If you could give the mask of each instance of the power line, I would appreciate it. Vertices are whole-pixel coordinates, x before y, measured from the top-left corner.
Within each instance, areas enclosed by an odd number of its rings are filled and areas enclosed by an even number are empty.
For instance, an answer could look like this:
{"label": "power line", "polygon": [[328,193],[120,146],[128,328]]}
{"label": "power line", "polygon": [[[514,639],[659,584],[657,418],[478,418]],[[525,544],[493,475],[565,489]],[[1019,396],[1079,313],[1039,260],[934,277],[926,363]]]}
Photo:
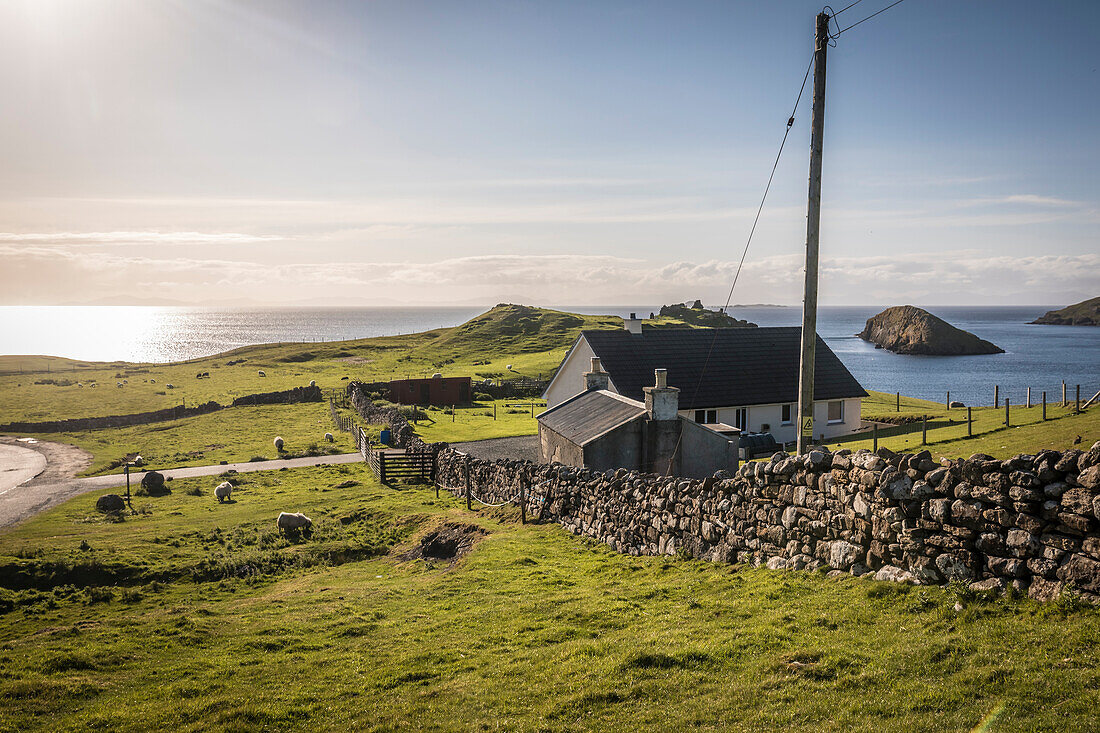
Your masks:
{"label": "power line", "polygon": [[[896,0],[896,1],[874,13],[852,24],[837,32],[836,36],[834,38],[851,29],[894,7],[905,0]],[[857,3],[852,3],[854,5],[863,0],[857,0]]]}
{"label": "power line", "polygon": [[[748,236],[726,300],[722,310],[728,308],[745,261],[747,253],[756,229],[783,151],[791,130],[795,121],[796,112],[807,83],[809,74],[816,57],[816,49],[806,69],[802,83],[786,125],[785,131],[765,187],[761,200]],[[718,335],[718,329],[716,329],[693,392],[693,401],[697,395],[710,360]],[[680,447],[683,432],[681,431],[669,462],[667,473],[671,473],[672,463]]]}
{"label": "power line", "polygon": [[840,10],[833,13],[833,17],[840,14],[864,1],[862,0],[856,0]]}

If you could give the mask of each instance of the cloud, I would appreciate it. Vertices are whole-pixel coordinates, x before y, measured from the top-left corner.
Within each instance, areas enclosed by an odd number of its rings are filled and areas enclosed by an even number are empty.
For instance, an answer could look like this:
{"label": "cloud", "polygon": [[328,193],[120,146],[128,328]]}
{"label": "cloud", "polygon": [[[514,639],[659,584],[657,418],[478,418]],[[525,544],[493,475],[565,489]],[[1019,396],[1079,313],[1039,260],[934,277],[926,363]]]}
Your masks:
{"label": "cloud", "polygon": [[267,235],[253,235],[231,232],[206,232],[184,231],[167,232],[155,231],[111,231],[107,232],[80,232],[22,233],[0,232],[0,242],[24,242],[36,244],[89,244],[112,245],[152,244],[249,244],[281,240],[282,237]]}
{"label": "cloud", "polygon": [[1014,194],[995,197],[970,199],[959,203],[965,206],[998,205],[1011,205],[1016,206],[1021,205],[1045,207],[1080,207],[1084,204],[1080,202],[1055,197],[1032,194]]}
{"label": "cloud", "polygon": [[[380,262],[309,261],[260,264],[237,260],[137,257],[56,247],[30,247],[0,244],[6,267],[0,274],[0,292],[8,304],[63,302],[129,293],[210,304],[246,298],[275,305],[302,299],[359,300],[365,304],[398,302],[425,304],[464,302],[490,303],[506,300],[536,304],[627,304],[673,302],[698,297],[711,304],[724,302],[738,264],[727,260],[653,262],[645,259],[604,255],[542,255],[508,254],[475,255],[425,262],[396,259]],[[1000,257],[982,249],[867,257],[825,257],[821,264],[821,302],[838,304],[917,302],[923,304],[997,304],[1048,303],[1052,300],[1078,301],[1100,289],[1100,254]],[[801,256],[792,253],[747,260],[733,296],[735,302],[800,303],[803,277]]]}

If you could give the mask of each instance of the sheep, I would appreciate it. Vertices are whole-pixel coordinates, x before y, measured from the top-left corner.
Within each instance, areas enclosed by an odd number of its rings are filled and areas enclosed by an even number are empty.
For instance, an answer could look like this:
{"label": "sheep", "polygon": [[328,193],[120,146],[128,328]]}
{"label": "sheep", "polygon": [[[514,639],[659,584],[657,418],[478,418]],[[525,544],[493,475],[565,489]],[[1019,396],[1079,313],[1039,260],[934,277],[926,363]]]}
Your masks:
{"label": "sheep", "polygon": [[215,489],[214,493],[217,498],[219,503],[222,503],[227,500],[231,499],[231,497],[233,486],[230,482],[226,481],[218,485]]}
{"label": "sheep", "polygon": [[266,374],[264,370],[258,370],[258,376],[261,377],[266,377]]}
{"label": "sheep", "polygon": [[281,530],[308,530],[312,524],[312,520],[301,513],[293,513],[281,512],[277,519],[277,528]]}
{"label": "sheep", "polygon": [[117,388],[121,388],[123,387],[123,383],[121,382],[117,382],[116,385]]}
{"label": "sheep", "polygon": [[133,459],[132,464],[135,466],[140,467],[144,466],[144,461],[143,457],[139,454]]}
{"label": "sheep", "polygon": [[284,439],[280,436],[274,437],[273,444],[277,451],[282,452],[284,445]]}
{"label": "sheep", "polygon": [[310,380],[309,385],[311,388],[316,386],[316,381],[314,380]]}
{"label": "sheep", "polygon": [[155,379],[151,379],[148,381],[152,384],[155,384],[156,382],[156,380]]}
{"label": "sheep", "polygon": [[324,439],[328,442],[334,442],[334,435],[330,432],[326,432],[324,435]]}
{"label": "sheep", "polygon": [[167,389],[174,389],[175,387],[176,386],[170,383],[166,385]]}

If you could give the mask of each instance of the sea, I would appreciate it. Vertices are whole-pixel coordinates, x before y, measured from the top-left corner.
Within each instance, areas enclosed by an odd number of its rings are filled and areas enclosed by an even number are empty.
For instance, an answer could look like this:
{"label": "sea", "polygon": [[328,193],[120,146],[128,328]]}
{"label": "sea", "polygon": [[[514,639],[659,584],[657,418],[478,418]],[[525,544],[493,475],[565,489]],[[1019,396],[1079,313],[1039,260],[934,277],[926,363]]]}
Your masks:
{"label": "sea", "polygon": [[[251,344],[281,342],[318,342],[410,333],[456,325],[484,312],[489,307],[373,307],[221,308],[117,306],[0,306],[0,354],[45,354],[83,360],[149,362],[172,362],[210,355]],[[995,384],[1015,404],[1023,404],[1029,386],[1035,402],[1045,390],[1049,401],[1060,399],[1063,380],[1071,400],[1079,383],[1083,400],[1100,390],[1100,328],[1032,325],[1028,322],[1058,305],[993,307],[955,306],[928,307],[932,313],[1005,349],[1004,355],[945,357],[898,355],[876,348],[854,336],[883,306],[820,307],[817,331],[865,388],[934,400],[956,399],[970,405],[992,405]],[[729,314],[763,326],[800,326],[801,308],[776,306],[730,307]],[[564,306],[548,306],[578,313],[646,317],[660,306]]]}

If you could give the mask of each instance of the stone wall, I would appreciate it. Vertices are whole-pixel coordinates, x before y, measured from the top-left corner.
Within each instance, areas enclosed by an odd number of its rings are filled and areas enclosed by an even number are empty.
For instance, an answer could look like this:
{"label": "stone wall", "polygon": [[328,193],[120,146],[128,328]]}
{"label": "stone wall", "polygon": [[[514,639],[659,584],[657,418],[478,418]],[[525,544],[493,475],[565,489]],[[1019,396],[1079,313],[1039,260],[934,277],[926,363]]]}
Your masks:
{"label": "stone wall", "polygon": [[[17,422],[0,425],[0,432],[26,433],[68,432],[130,426],[169,421],[215,412],[227,408],[213,400],[193,407],[177,406],[154,411],[122,415],[70,419],[40,422]],[[283,404],[323,400],[321,389],[315,386],[297,388],[276,392],[242,396],[233,401],[232,406],[263,404]]]}
{"label": "stone wall", "polygon": [[1010,585],[1047,601],[1070,586],[1091,602],[1100,599],[1100,441],[1087,451],[1046,451],[999,461],[985,455],[936,463],[927,451],[913,455],[817,450],[800,457],[777,452],[770,461],[743,464],[734,475],[722,472],[703,480],[666,477],[623,470],[597,472],[589,469],[514,461],[484,461],[447,449],[437,455],[438,482],[461,497],[468,471],[472,493],[489,504],[516,499],[525,491],[528,515],[558,522],[574,533],[596,538],[623,553],[646,555],[686,553],[716,562],[748,562],[773,568],[820,569],[921,584],[962,581],[983,589],[1002,590]]}
{"label": "stone wall", "polygon": [[347,384],[346,392],[349,402],[367,425],[386,425],[391,429],[391,446],[413,451],[437,451],[446,445],[441,443],[428,444],[414,434],[413,429],[399,409],[392,407],[382,407],[373,402],[368,395],[374,385],[354,381]]}
{"label": "stone wall", "polygon": [[307,402],[319,402],[323,400],[322,388],[315,386],[297,387],[287,390],[265,393],[261,393],[241,396],[233,400],[232,406],[271,404],[289,404]]}

